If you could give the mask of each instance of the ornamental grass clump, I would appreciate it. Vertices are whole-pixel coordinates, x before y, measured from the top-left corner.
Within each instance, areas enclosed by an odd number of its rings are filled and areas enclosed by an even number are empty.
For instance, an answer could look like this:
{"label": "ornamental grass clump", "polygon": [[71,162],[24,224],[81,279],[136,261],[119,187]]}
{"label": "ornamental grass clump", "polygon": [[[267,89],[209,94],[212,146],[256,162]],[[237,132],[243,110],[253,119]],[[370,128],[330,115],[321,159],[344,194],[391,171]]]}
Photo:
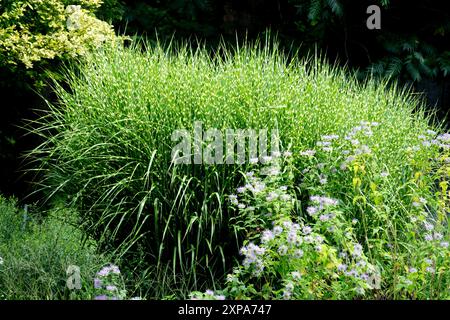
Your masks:
{"label": "ornamental grass clump", "polygon": [[[247,44],[232,50],[222,47],[213,56],[204,49],[182,46],[163,49],[160,45],[143,47],[136,45],[125,48],[104,48],[90,54],[75,68],[68,68],[64,75],[67,85],[56,85],[55,90],[60,103],[50,106],[50,112],[37,123],[41,126],[35,131],[47,140],[29,155],[36,161],[39,191],[44,191],[49,199],[56,198],[76,207],[82,217],[85,230],[120,255],[132,252],[133,256],[146,257],[133,262],[141,268],[151,267],[158,274],[172,273],[172,287],[184,287],[185,297],[192,290],[214,288],[233,263],[246,236],[256,236],[251,226],[265,226],[271,213],[279,212],[292,195],[281,189],[266,193],[262,182],[243,175],[253,165],[249,158],[244,164],[172,164],[172,149],[178,142],[171,139],[175,130],[193,131],[194,122],[201,122],[205,130],[213,128],[224,134],[229,129],[278,130],[282,153],[288,149],[292,156],[292,179],[302,202],[313,196],[327,196],[322,192],[331,188],[341,210],[360,221],[357,227],[360,236],[365,231],[381,234],[399,218],[385,219],[405,206],[405,198],[411,197],[410,186],[420,184],[415,195],[430,199],[434,180],[426,178],[424,170],[431,170],[429,154],[422,149],[408,156],[403,152],[417,143],[417,137],[430,128],[421,103],[403,90],[370,80],[362,84],[355,77],[318,59],[286,58],[273,42],[253,45]],[[250,204],[240,203],[246,207],[236,209],[228,197],[242,181],[247,181],[239,191],[252,191],[260,202],[273,202],[266,212],[255,213]],[[372,190],[370,196],[373,201],[385,201],[383,214],[370,217],[359,217],[359,212],[367,210],[357,188]],[[330,220],[331,206],[312,200],[309,209],[323,224]],[[405,174],[412,171],[411,160],[422,173],[405,188]],[[328,167],[319,161],[327,155],[332,156]],[[299,183],[304,179],[317,179],[317,183]],[[377,159],[366,165],[362,163],[366,157]],[[272,178],[276,177],[280,168],[273,168]],[[365,177],[370,177],[377,185],[373,187]],[[398,196],[388,196],[388,191],[395,190]],[[366,148],[366,141],[370,138],[373,143]],[[245,210],[247,220],[239,218]],[[265,199],[258,196],[258,190],[264,193]],[[406,211],[402,211],[401,218],[406,219]],[[311,165],[316,165],[318,169],[311,171]]]}

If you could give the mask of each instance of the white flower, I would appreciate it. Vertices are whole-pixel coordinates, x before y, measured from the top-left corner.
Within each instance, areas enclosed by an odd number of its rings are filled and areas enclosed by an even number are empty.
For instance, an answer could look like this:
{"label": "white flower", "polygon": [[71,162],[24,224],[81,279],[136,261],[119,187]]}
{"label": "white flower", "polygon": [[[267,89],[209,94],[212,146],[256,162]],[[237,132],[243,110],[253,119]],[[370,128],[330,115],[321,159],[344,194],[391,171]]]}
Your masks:
{"label": "white flower", "polygon": [[278,253],[281,255],[285,255],[287,253],[288,249],[288,247],[284,245],[280,246],[278,249]]}
{"label": "white flower", "polygon": [[301,258],[302,257],[304,253],[303,250],[299,249],[298,249],[294,252],[294,256],[297,258]]}
{"label": "white flower", "polygon": [[274,239],[275,236],[273,232],[269,230],[264,230],[266,231],[263,231],[261,238],[261,242],[264,243],[265,243],[273,239]]}
{"label": "white flower", "polygon": [[441,233],[435,232],[434,235],[434,239],[437,240],[442,240],[443,237]]}
{"label": "white flower", "polygon": [[346,270],[347,269],[347,265],[345,264],[340,264],[339,266],[338,264],[337,270],[342,272]]}
{"label": "white flower", "polygon": [[245,187],[241,187],[237,188],[237,192],[240,193],[244,193],[246,191],[246,187],[244,186]]}
{"label": "white flower", "polygon": [[299,272],[295,271],[291,273],[294,280],[299,280],[301,278],[301,274]]}
{"label": "white flower", "polygon": [[0,258],[0,265],[3,265],[4,264],[4,260],[1,256]]}
{"label": "white flower", "polygon": [[357,257],[361,256],[362,252],[362,248],[363,249],[361,245],[359,244],[355,244],[353,249],[354,249],[352,254],[353,256],[357,256]]}
{"label": "white flower", "polygon": [[273,232],[275,236],[281,234],[283,230],[284,229],[280,226],[276,226],[273,228]]}

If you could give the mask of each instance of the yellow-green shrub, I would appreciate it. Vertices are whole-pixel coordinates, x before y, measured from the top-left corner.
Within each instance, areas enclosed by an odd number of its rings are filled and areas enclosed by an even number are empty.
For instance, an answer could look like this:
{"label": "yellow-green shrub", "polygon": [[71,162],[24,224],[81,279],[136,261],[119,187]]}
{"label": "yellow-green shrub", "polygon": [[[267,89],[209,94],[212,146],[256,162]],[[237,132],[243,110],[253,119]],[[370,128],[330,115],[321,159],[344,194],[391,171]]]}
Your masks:
{"label": "yellow-green shrub", "polygon": [[90,48],[113,42],[117,40],[111,25],[96,18],[93,11],[100,6],[102,0],[0,0],[0,63],[15,70],[19,67],[28,69],[35,68],[37,64],[44,65],[52,59],[59,58],[65,59],[81,56]]}

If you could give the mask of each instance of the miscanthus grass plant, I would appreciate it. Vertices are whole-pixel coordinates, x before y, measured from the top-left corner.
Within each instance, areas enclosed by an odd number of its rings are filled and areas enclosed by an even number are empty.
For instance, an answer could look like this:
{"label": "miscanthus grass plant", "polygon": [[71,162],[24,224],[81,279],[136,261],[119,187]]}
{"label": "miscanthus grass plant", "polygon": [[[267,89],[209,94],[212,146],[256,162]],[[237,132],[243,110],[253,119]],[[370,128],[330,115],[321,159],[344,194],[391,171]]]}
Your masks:
{"label": "miscanthus grass plant", "polygon": [[[48,199],[58,199],[76,207],[82,218],[82,226],[91,235],[100,240],[104,248],[127,258],[133,272],[148,275],[148,280],[158,277],[157,286],[148,286],[148,295],[186,297],[191,290],[216,289],[232,266],[245,237],[251,235],[265,218],[255,214],[246,214],[243,220],[241,212],[231,207],[227,197],[243,180],[251,165],[175,165],[171,164],[172,134],[177,129],[192,130],[195,121],[201,121],[204,129],[278,129],[282,148],[292,153],[293,181],[302,202],[317,194],[318,186],[324,185],[334,189],[334,197],[349,200],[344,210],[357,219],[358,241],[402,229],[409,216],[410,199],[431,198],[436,180],[428,175],[433,166],[428,153],[420,151],[414,154],[413,162],[405,151],[417,144],[417,137],[428,129],[430,120],[425,114],[422,104],[405,90],[369,79],[363,85],[352,75],[319,59],[286,58],[278,49],[276,43],[270,42],[261,44],[240,46],[233,49],[220,48],[212,55],[202,48],[194,49],[188,46],[171,47],[134,45],[126,48],[107,48],[91,53],[78,66],[67,68],[64,74],[67,83],[54,85],[59,102],[35,124],[39,127],[34,132],[47,140],[29,155],[34,160],[38,190],[45,192]],[[301,153],[314,148],[319,140],[326,152],[355,151],[334,146],[331,138],[320,140],[322,134],[345,135],[352,133],[348,144],[365,141],[357,128],[361,121],[384,124],[373,130],[371,150],[376,160],[366,165],[335,158],[339,166],[352,163],[349,170],[338,179],[332,181],[326,171],[320,172],[318,185],[300,183],[309,160]],[[372,190],[369,199],[378,199],[379,215],[369,215],[374,206],[359,190]],[[370,246],[391,245],[398,248],[395,238],[390,238],[386,243],[365,241]],[[368,250],[366,257],[376,259],[375,250]],[[385,184],[381,175],[381,171],[389,174]],[[408,173],[413,173],[415,178],[410,181]],[[350,179],[350,185],[341,183]]]}

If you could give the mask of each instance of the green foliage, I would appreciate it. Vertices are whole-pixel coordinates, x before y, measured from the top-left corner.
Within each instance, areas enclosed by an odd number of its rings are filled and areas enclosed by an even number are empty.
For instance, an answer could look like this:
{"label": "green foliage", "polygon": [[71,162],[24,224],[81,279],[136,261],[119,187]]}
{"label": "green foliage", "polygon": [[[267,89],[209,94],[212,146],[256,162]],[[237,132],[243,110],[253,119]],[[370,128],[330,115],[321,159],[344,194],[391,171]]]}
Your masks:
{"label": "green foliage", "polygon": [[179,0],[167,2],[157,0],[152,1],[140,1],[126,6],[124,16],[127,22],[127,30],[132,33],[145,33],[152,37],[157,32],[159,37],[187,37],[194,36],[204,38],[204,37],[217,36],[218,32],[217,27],[217,18],[215,18],[217,13],[217,7],[212,0]]}
{"label": "green foliage", "polygon": [[66,60],[85,55],[90,48],[96,48],[105,43],[115,42],[116,38],[111,26],[105,22],[96,19],[92,12],[101,4],[100,0],[81,0],[77,1],[55,0],[38,0],[6,1],[2,0],[0,8],[0,58],[2,62],[2,66],[10,69],[14,72],[24,71],[34,76],[38,75],[38,71],[32,72],[31,69],[48,68],[52,59]]}
{"label": "green foliage", "polygon": [[450,51],[439,52],[435,47],[414,37],[407,39],[390,35],[390,36],[382,38],[381,43],[390,54],[369,66],[367,71],[374,75],[379,76],[386,76],[395,79],[401,77],[405,80],[421,81],[424,78],[435,78],[439,76],[447,76],[450,70]]}
{"label": "green foliage", "polygon": [[95,11],[96,17],[111,24],[115,25],[116,23],[120,23],[123,19],[126,11],[126,7],[124,2],[119,0],[102,0],[101,6]]}
{"label": "green foliage", "polygon": [[64,74],[70,85],[70,91],[58,86],[57,93],[64,108],[52,107],[51,114],[40,120],[42,127],[38,132],[48,140],[30,155],[36,159],[36,169],[46,177],[38,185],[51,198],[57,197],[78,208],[87,231],[101,240],[107,247],[119,253],[135,252],[139,246],[146,257],[147,265],[138,266],[167,278],[166,270],[173,272],[172,287],[182,287],[185,294],[197,288],[214,286],[228,268],[247,227],[259,221],[236,224],[244,229],[235,231],[232,225],[237,213],[229,208],[225,197],[243,178],[242,173],[246,166],[230,165],[171,165],[171,151],[176,142],[170,143],[173,130],[184,128],[191,132],[194,120],[203,122],[203,127],[224,130],[230,128],[278,128],[283,146],[292,145],[295,165],[301,165],[300,151],[317,140],[319,132],[345,132],[363,119],[382,122],[377,140],[379,161],[390,168],[399,185],[401,172],[394,168],[405,166],[405,157],[397,151],[407,148],[419,133],[427,129],[427,121],[422,110],[412,114],[419,104],[404,92],[370,81],[362,85],[342,71],[326,65],[319,59],[312,61],[293,59],[289,64],[275,46],[268,43],[263,47],[247,45],[232,51],[222,48],[212,58],[206,50],[193,51],[188,47],[179,47],[174,52],[151,46],[145,53],[138,47],[101,50],[88,56],[79,73],[69,70]]}
{"label": "green foliage", "polygon": [[[392,176],[377,159],[377,137],[382,123],[362,122],[343,137],[328,134],[321,137],[315,150],[304,151],[305,161],[299,166],[293,166],[290,160],[274,158],[269,162],[269,168],[254,168],[249,176],[251,183],[239,188],[240,197],[232,196],[232,202],[246,215],[251,205],[253,213],[269,220],[256,237],[248,237],[240,251],[245,260],[227,276],[227,284],[224,290],[191,293],[194,298],[203,299],[388,299],[448,299],[450,280],[450,231],[448,223],[449,144],[450,134],[437,135],[429,130],[416,138],[417,145],[398,151],[408,158],[409,166],[401,168],[403,185],[396,184]],[[290,178],[296,170],[303,177],[299,184]],[[250,186],[255,183],[265,185],[256,191]],[[272,173],[259,178],[263,171]],[[339,199],[328,198],[335,194]]]}
{"label": "green foliage", "polygon": [[[40,216],[31,212],[18,209],[15,201],[6,199],[0,196],[0,299],[92,299],[92,289],[95,272],[108,261],[106,257],[96,254],[96,244],[90,240],[83,242],[83,235],[73,224],[72,213],[67,210],[54,210],[49,217],[44,219]],[[80,266],[82,288],[78,290],[69,290],[66,284],[68,277],[66,273],[67,269],[71,265]]]}

